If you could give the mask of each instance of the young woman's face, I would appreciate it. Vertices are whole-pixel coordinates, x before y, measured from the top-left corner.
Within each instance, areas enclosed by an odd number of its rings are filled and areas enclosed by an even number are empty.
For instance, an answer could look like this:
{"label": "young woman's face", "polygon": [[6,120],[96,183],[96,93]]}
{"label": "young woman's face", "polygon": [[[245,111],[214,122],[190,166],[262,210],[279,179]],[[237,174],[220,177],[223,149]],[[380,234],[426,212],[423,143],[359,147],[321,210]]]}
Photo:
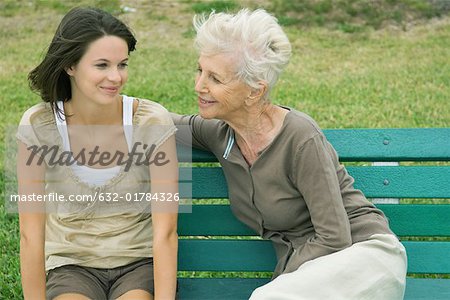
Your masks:
{"label": "young woman's face", "polygon": [[78,63],[67,70],[68,75],[70,76],[72,92],[72,100],[77,101],[87,101],[99,104],[108,104],[117,99],[122,89],[128,78],[127,64],[128,60],[128,46],[125,40],[116,36],[105,36],[96,40],[89,45],[86,52]]}
{"label": "young woman's face", "polygon": [[234,58],[230,55],[222,54],[210,56],[200,55],[198,62],[198,73],[195,82],[195,90],[198,95],[199,112],[202,117],[207,118],[213,118],[229,120],[238,115],[244,104],[245,99],[249,96],[251,89],[248,85],[240,81],[236,77],[236,63]]}

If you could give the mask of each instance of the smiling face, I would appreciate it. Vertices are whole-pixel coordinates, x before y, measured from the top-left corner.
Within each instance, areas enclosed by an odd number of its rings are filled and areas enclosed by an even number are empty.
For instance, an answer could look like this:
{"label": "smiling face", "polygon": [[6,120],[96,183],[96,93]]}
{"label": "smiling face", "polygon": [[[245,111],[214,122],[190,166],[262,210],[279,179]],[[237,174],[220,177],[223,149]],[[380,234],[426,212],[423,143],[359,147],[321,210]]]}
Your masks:
{"label": "smiling face", "polygon": [[199,114],[204,118],[215,118],[227,121],[239,116],[244,106],[244,102],[251,92],[251,88],[246,84],[236,78],[236,71],[237,65],[235,59],[230,55],[220,54],[209,56],[201,55],[198,61],[198,73],[195,82],[195,90],[198,95]]}
{"label": "smiling face", "polygon": [[128,78],[127,64],[128,60],[128,46],[125,40],[115,36],[105,36],[96,40],[89,45],[85,53],[77,64],[68,69],[67,73],[70,77],[73,101],[80,101],[94,103],[102,105],[110,103],[117,100],[122,89]]}

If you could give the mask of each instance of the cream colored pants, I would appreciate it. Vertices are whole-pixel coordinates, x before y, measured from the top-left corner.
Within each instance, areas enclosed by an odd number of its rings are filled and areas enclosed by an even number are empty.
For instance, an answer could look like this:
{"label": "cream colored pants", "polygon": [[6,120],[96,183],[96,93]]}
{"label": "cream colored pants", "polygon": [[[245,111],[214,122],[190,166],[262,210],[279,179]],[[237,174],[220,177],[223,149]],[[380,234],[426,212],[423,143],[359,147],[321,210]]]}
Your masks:
{"label": "cream colored pants", "polygon": [[405,249],[395,236],[387,234],[374,234],[369,240],[353,244],[352,246],[341,251],[312,260],[303,264],[294,272],[281,275],[267,284],[256,289],[252,294],[250,300],[323,300],[330,299],[334,300],[343,299],[348,300],[352,299],[359,300],[367,299],[380,300],[392,300],[403,299],[406,279],[407,261]]}

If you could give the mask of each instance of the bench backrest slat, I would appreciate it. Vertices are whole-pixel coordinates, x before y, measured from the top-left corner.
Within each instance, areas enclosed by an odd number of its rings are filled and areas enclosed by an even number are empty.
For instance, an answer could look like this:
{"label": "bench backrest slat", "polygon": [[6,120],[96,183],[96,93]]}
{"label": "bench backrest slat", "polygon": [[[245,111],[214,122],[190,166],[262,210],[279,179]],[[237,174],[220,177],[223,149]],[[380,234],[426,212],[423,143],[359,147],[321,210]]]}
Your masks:
{"label": "bench backrest slat", "polygon": [[[324,130],[324,134],[340,155],[340,161],[446,161],[450,160],[450,128],[415,128],[413,129],[328,129]],[[184,161],[213,162],[218,160],[211,154],[206,152],[195,150],[190,156],[190,148],[187,155],[180,146],[180,161]]]}
{"label": "bench backrest slat", "polygon": [[324,130],[325,135],[330,142],[336,149],[339,154],[341,161],[431,161],[448,160],[450,157],[450,128],[416,128],[412,129],[334,129]]}
{"label": "bench backrest slat", "polygon": [[[181,239],[179,244],[180,252],[184,254],[179,260],[179,270],[194,271],[205,271],[268,272],[273,270],[276,262],[273,247],[269,241],[255,240],[197,240]],[[449,258],[450,250],[450,242],[424,242],[406,241],[402,242],[407,250],[409,260],[408,269],[408,273],[437,273],[446,274],[450,273],[450,262]]]}
{"label": "bench backrest slat", "polygon": [[[374,198],[444,198],[450,196],[450,166],[394,166],[382,167],[378,166],[368,167],[354,167],[350,166],[346,169],[355,179],[355,188],[361,189],[367,197]],[[191,191],[193,199],[204,198],[227,198],[228,194],[225,177],[221,168],[217,167],[191,168],[185,167],[180,169],[180,178],[187,183],[186,187],[188,191],[181,189],[181,195],[189,197]],[[191,186],[192,181],[192,191],[190,190]]]}
{"label": "bench backrest slat", "polygon": [[[377,205],[386,215],[389,220],[391,228],[398,236],[414,236],[418,237],[425,236],[450,236],[450,204],[435,205],[431,204],[415,205],[401,205],[382,204]],[[255,233],[245,225],[237,220],[232,213],[228,205],[192,205],[192,213],[183,213],[179,215],[179,236],[194,236],[198,235],[213,236],[255,236]]]}

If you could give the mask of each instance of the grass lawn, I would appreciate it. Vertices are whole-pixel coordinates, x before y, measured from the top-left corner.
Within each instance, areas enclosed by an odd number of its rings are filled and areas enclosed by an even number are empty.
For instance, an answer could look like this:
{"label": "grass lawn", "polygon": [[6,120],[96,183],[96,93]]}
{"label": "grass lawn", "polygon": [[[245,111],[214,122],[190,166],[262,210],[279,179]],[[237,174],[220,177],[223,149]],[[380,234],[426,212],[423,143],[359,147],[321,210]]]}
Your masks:
{"label": "grass lawn", "polygon": [[[285,28],[293,47],[293,57],[272,95],[272,102],[290,106],[308,113],[324,128],[450,127],[450,17],[410,23],[406,26],[385,26],[378,29],[368,26],[360,30],[341,30],[337,27],[292,25]],[[193,89],[193,81],[196,70],[196,54],[192,46],[193,33],[191,27],[191,20],[195,12],[203,9],[198,1],[145,1],[141,0],[117,1],[7,1],[0,2],[0,109],[2,117],[0,121],[0,136],[3,140],[5,130],[8,126],[18,124],[22,113],[31,105],[41,100],[28,89],[27,74],[39,61],[65,11],[73,5],[80,4],[98,5],[116,13],[132,27],[138,39],[137,51],[131,54],[129,78],[124,94],[151,99],[160,103],[170,110],[181,113],[196,113],[196,99]],[[0,299],[21,299],[18,264],[18,233],[17,216],[6,213],[2,203],[0,207],[0,236],[1,254]],[[270,7],[273,1],[231,1],[234,9],[242,5]],[[1,168],[4,161],[14,159],[6,156],[3,142],[0,146]]]}

